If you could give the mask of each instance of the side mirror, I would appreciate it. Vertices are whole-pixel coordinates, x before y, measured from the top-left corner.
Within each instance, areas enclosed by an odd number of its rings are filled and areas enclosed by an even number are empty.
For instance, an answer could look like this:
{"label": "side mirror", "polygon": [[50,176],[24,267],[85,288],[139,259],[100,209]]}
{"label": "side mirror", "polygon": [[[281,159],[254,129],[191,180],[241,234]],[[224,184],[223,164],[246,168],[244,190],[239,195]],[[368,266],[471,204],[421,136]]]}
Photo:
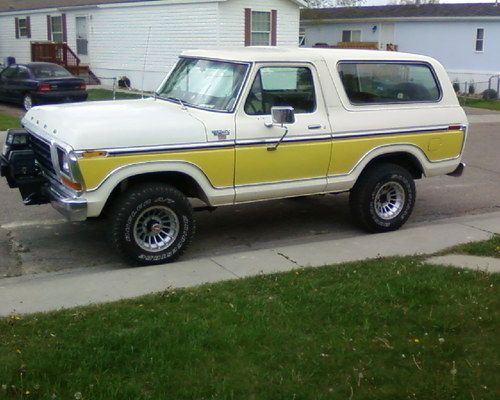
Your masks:
{"label": "side mirror", "polygon": [[284,125],[285,124],[291,124],[295,123],[295,116],[293,107],[285,106],[279,106],[281,107],[276,106],[271,108],[272,120],[274,124]]}

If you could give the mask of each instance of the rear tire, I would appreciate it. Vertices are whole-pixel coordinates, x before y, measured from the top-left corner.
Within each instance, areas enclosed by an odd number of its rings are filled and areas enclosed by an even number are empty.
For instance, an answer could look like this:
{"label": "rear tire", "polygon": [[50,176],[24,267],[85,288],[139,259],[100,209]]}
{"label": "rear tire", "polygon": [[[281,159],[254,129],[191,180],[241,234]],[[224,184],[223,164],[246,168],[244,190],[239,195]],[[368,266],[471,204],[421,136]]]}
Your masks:
{"label": "rear tire", "polygon": [[395,164],[384,163],[376,165],[362,173],[350,194],[350,202],[351,214],[360,227],[369,232],[385,232],[397,230],[408,220],[414,207],[416,196],[416,190],[413,178],[407,170]]}
{"label": "rear tire", "polygon": [[187,198],[178,190],[170,186],[158,183],[145,183],[133,187],[121,195],[115,202],[111,209],[111,241],[117,252],[124,258],[136,264],[145,265],[159,264],[172,262],[182,255],[191,242],[195,231],[195,226],[192,207]]}
{"label": "rear tire", "polygon": [[31,95],[28,93],[26,93],[23,98],[23,107],[25,111],[29,111],[34,105],[33,99]]}

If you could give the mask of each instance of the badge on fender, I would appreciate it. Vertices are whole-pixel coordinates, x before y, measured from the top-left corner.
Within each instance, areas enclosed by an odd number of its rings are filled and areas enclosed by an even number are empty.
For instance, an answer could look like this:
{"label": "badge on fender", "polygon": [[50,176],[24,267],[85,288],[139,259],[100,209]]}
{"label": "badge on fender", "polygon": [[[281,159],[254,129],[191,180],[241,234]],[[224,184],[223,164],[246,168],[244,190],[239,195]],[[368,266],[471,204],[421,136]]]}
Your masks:
{"label": "badge on fender", "polygon": [[224,129],[226,130],[221,129],[219,130],[212,130],[212,134],[215,136],[217,136],[219,140],[224,140],[231,134],[230,130]]}

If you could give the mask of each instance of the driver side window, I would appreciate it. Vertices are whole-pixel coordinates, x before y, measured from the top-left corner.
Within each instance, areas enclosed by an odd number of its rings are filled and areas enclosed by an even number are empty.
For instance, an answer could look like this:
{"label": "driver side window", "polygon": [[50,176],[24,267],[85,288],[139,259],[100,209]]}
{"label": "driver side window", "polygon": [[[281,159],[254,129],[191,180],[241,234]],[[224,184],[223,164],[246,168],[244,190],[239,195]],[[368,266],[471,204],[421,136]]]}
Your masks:
{"label": "driver side window", "polygon": [[305,113],[312,113],[316,108],[316,100],[314,86],[314,82],[311,70],[306,67],[263,67],[258,72],[246,101],[244,108],[245,112],[249,115],[270,115],[272,106],[290,106],[294,108],[296,114]]}

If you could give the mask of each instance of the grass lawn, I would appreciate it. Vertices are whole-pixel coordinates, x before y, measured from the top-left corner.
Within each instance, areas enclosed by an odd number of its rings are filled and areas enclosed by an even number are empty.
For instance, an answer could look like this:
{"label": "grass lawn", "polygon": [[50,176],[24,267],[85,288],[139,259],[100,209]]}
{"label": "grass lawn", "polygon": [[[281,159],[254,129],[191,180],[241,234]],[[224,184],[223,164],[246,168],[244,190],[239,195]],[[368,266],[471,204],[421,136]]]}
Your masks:
{"label": "grass lawn", "polygon": [[16,128],[20,127],[20,118],[16,117],[0,112],[0,131],[2,131],[6,130],[10,128]]}
{"label": "grass lawn", "polygon": [[474,99],[470,98],[460,97],[459,99],[462,106],[472,107],[485,109],[492,110],[500,111],[500,101],[498,100],[492,100]]}
{"label": "grass lawn", "polygon": [[[88,95],[89,93],[88,101],[113,100],[112,90],[103,89],[88,89]],[[142,96],[134,93],[116,92],[116,100],[125,99],[137,99]]]}
{"label": "grass lawn", "polygon": [[413,258],[392,258],[253,278],[170,292],[117,303],[20,318],[16,317],[0,320],[0,399],[175,399],[253,399],[257,400],[298,399],[497,399],[500,392],[498,369],[500,362],[500,275],[428,266]]}
{"label": "grass lawn", "polygon": [[477,242],[473,242],[458,246],[451,249],[450,251],[457,254],[465,254],[479,256],[493,257],[500,258],[500,235],[495,235],[492,239],[485,241]]}

